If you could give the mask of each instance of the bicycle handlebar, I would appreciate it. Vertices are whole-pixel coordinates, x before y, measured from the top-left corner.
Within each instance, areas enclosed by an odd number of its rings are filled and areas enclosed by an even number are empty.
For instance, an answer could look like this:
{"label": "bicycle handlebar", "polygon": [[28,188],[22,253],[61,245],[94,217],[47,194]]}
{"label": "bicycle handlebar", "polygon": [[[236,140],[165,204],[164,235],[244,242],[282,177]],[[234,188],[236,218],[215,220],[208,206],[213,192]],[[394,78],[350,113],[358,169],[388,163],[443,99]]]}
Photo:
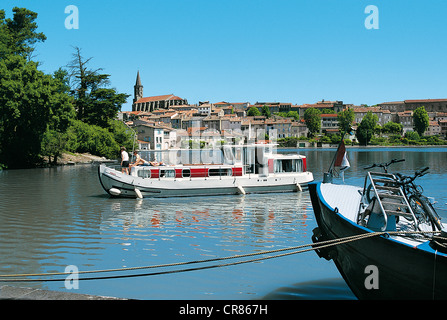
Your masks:
{"label": "bicycle handlebar", "polygon": [[415,174],[412,176],[405,176],[399,173],[396,174],[396,176],[398,176],[400,181],[396,181],[403,185],[406,184],[412,183],[416,178],[421,177],[428,173],[427,170],[429,170],[429,167],[425,167],[419,171],[415,171]]}
{"label": "bicycle handlebar", "polygon": [[394,163],[402,162],[406,160],[405,159],[401,159],[397,160],[398,159],[392,159],[391,161],[387,163],[373,164],[369,166],[362,168],[365,169],[365,170],[370,168],[379,167],[386,168],[390,165]]}

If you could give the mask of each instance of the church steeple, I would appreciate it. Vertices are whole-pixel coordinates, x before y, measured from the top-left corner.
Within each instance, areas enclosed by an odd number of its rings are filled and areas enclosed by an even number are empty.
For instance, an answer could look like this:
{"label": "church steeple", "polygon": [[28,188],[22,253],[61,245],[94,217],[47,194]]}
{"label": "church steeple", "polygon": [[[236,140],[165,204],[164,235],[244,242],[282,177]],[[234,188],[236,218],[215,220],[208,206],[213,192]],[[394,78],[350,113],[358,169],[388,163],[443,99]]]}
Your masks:
{"label": "church steeple", "polygon": [[139,72],[138,70],[137,74],[136,83],[134,87],[134,96],[133,103],[134,103],[139,100],[139,99],[143,97],[143,86],[142,86]]}

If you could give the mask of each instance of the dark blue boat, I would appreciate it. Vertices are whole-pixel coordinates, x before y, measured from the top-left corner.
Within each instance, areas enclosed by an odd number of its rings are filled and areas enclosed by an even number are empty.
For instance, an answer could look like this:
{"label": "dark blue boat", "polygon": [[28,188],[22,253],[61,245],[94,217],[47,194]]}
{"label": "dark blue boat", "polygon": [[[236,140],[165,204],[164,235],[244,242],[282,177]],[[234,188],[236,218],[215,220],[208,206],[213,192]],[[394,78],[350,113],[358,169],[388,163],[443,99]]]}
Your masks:
{"label": "dark blue boat", "polygon": [[[442,237],[436,236],[435,232],[422,233],[423,228],[412,223],[411,217],[403,215],[396,219],[397,211],[389,215],[384,227],[377,213],[377,206],[372,205],[368,207],[364,200],[365,196],[365,188],[329,183],[310,183],[309,188],[313,208],[318,226],[314,231],[313,240],[316,246],[324,241],[359,236],[359,239],[317,250],[318,255],[327,259],[332,259],[342,276],[357,298],[362,299],[447,299],[447,254],[446,247],[442,242]],[[367,208],[371,210],[368,224],[362,223],[360,219]],[[445,236],[444,230],[440,235]]]}

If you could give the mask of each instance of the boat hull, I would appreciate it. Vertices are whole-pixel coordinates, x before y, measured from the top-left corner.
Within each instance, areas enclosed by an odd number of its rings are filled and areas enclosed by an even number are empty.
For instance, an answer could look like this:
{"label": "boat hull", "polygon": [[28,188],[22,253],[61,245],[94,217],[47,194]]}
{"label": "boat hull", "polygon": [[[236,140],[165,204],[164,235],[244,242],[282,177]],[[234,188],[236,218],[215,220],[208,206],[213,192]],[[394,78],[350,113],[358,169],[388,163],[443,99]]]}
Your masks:
{"label": "boat hull", "polygon": [[195,178],[176,178],[146,179],[121,173],[106,166],[102,165],[98,168],[99,179],[102,186],[105,191],[112,196],[117,197],[128,197],[133,198],[138,197],[138,192],[144,197],[174,197],[197,196],[224,195],[254,193],[294,192],[307,189],[307,184],[313,181],[313,175],[309,172],[305,172],[300,175],[290,176],[275,176],[263,177],[258,175],[242,176],[205,177]]}
{"label": "boat hull", "polygon": [[[346,282],[358,299],[447,299],[447,256],[431,247],[428,241],[415,247],[396,240],[387,235],[371,237],[334,246],[328,252],[329,257],[334,260],[335,265]],[[312,183],[308,186],[317,223],[321,234],[320,240],[330,240],[369,233],[373,231],[358,225],[345,217],[335,209],[335,205],[327,203],[323,197],[320,189],[321,183]],[[375,285],[371,287],[372,276],[377,276]],[[377,273],[373,275],[374,269]]]}

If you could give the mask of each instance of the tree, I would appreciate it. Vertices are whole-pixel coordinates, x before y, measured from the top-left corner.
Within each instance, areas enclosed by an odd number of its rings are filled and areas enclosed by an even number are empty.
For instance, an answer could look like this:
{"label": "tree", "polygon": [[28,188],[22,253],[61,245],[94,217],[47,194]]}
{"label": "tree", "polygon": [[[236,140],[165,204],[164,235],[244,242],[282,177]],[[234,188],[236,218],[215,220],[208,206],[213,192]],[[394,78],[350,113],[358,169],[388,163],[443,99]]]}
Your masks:
{"label": "tree", "polygon": [[356,135],[358,140],[360,144],[365,145],[367,145],[373,136],[377,121],[378,121],[378,116],[374,114],[370,111],[368,111],[366,115],[363,118],[360,124],[357,129]]}
{"label": "tree", "polygon": [[75,51],[73,55],[73,59],[68,66],[72,87],[72,94],[75,100],[74,104],[77,112],[78,119],[92,125],[96,125],[105,128],[110,127],[110,121],[116,117],[122,106],[126,101],[129,95],[121,93],[117,93],[116,89],[105,88],[110,83],[109,79],[110,75],[98,73],[103,70],[101,68],[93,70],[88,68],[88,64],[92,58],[85,59],[81,54],[81,49],[75,46]]}
{"label": "tree", "polygon": [[414,131],[407,131],[405,134],[405,138],[407,138],[409,140],[419,141],[420,139],[420,134],[419,136],[418,132]]}
{"label": "tree", "polygon": [[310,134],[310,136],[313,136],[320,131],[321,127],[321,116],[320,118],[321,113],[318,109],[314,108],[309,108],[305,111],[304,115],[304,118],[305,122]]}
{"label": "tree", "polygon": [[39,155],[41,148],[41,144],[45,131],[50,127],[54,130],[64,131],[65,119],[70,117],[65,112],[71,109],[70,99],[68,95],[58,92],[59,83],[50,75],[46,75],[37,69],[37,63],[30,61],[19,55],[11,55],[6,58],[0,59],[0,145],[0,162],[11,168],[30,167],[39,161]]}
{"label": "tree", "polygon": [[252,108],[251,106],[247,113],[247,116],[260,116],[261,114],[261,112],[257,109],[259,108],[257,108],[253,106]]}
{"label": "tree", "polygon": [[423,136],[424,132],[428,129],[429,125],[429,117],[426,110],[424,106],[421,106],[416,109],[413,113],[413,127],[415,131],[420,135],[418,136]]}
{"label": "tree", "polygon": [[264,105],[261,109],[261,114],[267,118],[270,118],[271,114],[269,107],[266,105]]}
{"label": "tree", "polygon": [[0,60],[10,55],[19,55],[31,61],[31,56],[35,48],[35,43],[46,41],[46,36],[42,33],[36,33],[37,25],[35,21],[38,14],[27,9],[15,7],[12,10],[14,13],[13,19],[5,19],[5,11],[0,9]]}
{"label": "tree", "polygon": [[354,111],[354,110],[349,108],[342,111],[341,111],[337,114],[338,126],[341,133],[345,133],[349,131],[350,131],[353,122],[355,118]]}
{"label": "tree", "polygon": [[299,113],[296,111],[289,111],[286,115],[286,117],[294,118],[294,120],[298,121],[299,119]]}
{"label": "tree", "polygon": [[403,125],[399,123],[391,122],[391,121],[383,125],[382,130],[383,133],[396,134],[402,134],[403,129]]}
{"label": "tree", "polygon": [[5,19],[5,11],[0,9],[0,128],[0,163],[10,168],[18,168],[35,166],[40,160],[41,152],[48,153],[55,151],[54,138],[64,132],[68,126],[69,120],[74,114],[69,95],[61,89],[61,82],[57,79],[38,70],[38,63],[31,60],[35,44],[46,40],[46,36],[42,33],[37,33],[36,13],[26,9],[14,7],[14,19]]}

